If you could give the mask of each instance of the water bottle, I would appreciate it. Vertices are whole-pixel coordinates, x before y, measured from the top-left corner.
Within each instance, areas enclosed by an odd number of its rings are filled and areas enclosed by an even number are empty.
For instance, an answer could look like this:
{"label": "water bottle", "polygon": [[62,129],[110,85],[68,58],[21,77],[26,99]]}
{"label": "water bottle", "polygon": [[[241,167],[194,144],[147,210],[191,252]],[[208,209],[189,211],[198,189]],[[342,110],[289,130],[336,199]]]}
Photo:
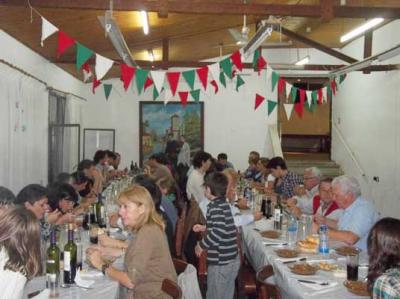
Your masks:
{"label": "water bottle", "polygon": [[326,254],[330,253],[329,252],[328,235],[328,228],[326,224],[322,224],[320,225],[319,234],[319,253]]}
{"label": "water bottle", "polygon": [[296,217],[293,215],[289,215],[289,218],[287,230],[287,237],[288,245],[291,246],[295,245],[297,240],[297,237],[298,225]]}

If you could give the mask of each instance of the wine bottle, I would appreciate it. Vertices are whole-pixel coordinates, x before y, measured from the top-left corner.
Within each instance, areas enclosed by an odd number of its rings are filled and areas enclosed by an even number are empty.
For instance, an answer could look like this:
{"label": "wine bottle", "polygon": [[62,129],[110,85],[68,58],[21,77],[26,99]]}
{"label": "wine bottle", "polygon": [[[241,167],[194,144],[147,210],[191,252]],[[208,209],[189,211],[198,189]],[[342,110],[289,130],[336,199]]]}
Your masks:
{"label": "wine bottle", "polygon": [[68,241],[64,248],[64,283],[66,284],[70,284],[74,283],[75,275],[76,275],[77,261],[77,247],[75,243],[74,242],[74,231],[72,226],[69,226],[68,233]]}
{"label": "wine bottle", "polygon": [[47,250],[46,272],[47,276],[51,276],[53,280],[57,278],[58,278],[60,269],[60,250],[57,245],[56,242],[56,232],[54,228],[51,232],[50,237],[50,246]]}
{"label": "wine bottle", "polygon": [[134,172],[135,168],[134,170],[134,164],[132,160],[130,166],[130,171],[133,172]]}
{"label": "wine bottle", "polygon": [[277,198],[277,202],[274,208],[274,229],[277,230],[281,230],[282,228],[283,209],[281,202],[280,196],[278,194]]}
{"label": "wine bottle", "polygon": [[104,205],[102,201],[102,196],[100,193],[98,196],[98,200],[95,207],[96,216],[96,220],[99,226],[100,227],[102,228],[106,227],[105,214],[105,210]]}

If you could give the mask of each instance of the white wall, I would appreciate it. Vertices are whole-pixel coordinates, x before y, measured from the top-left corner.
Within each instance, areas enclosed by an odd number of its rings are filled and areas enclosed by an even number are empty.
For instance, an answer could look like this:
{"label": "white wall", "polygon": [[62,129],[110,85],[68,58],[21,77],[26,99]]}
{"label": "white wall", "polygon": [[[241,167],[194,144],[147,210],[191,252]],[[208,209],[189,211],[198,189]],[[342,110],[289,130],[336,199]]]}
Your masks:
{"label": "white wall", "polygon": [[[400,137],[399,133],[400,125],[400,83],[400,72],[396,71],[389,72],[376,72],[369,74],[358,72],[349,73],[347,78],[340,87],[340,91],[333,102],[332,113],[332,120],[340,133],[333,129],[332,150],[332,158],[340,164],[345,172],[358,178],[362,185],[362,190],[364,195],[375,202],[375,206],[385,215],[400,217],[400,187],[399,182],[400,172],[399,151]],[[374,32],[373,39],[373,54],[379,53],[399,43],[400,39],[398,35],[400,28],[400,21],[395,21]],[[345,53],[362,60],[363,46],[363,37],[343,48]],[[353,152],[356,159],[367,176],[363,177],[343,144],[340,134]],[[400,56],[384,63],[400,63]],[[379,183],[372,180],[375,176],[379,177]]]}

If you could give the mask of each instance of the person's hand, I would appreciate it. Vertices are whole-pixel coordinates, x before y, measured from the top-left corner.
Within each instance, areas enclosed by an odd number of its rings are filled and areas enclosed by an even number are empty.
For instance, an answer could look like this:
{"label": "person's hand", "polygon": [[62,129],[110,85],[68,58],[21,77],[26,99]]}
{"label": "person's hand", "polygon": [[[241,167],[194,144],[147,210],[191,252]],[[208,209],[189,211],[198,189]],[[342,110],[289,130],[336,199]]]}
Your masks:
{"label": "person's hand", "polygon": [[260,220],[263,216],[264,215],[260,212],[254,212],[253,217],[254,215],[254,221],[256,221]]}
{"label": "person's hand", "polygon": [[96,249],[98,248],[89,247],[86,251],[86,257],[91,265],[96,268],[96,269],[101,270],[103,263],[104,263],[102,259],[100,250]]}
{"label": "person's hand", "polygon": [[194,232],[204,232],[206,230],[206,226],[204,225],[199,224],[195,224],[192,229],[193,229]]}
{"label": "person's hand", "polygon": [[326,224],[326,218],[323,216],[319,214],[315,214],[313,217],[314,222],[318,224],[318,225],[322,224]]}
{"label": "person's hand", "polygon": [[312,233],[314,234],[318,233],[319,227],[319,225],[315,222],[313,222],[312,225]]}
{"label": "person's hand", "polygon": [[248,207],[248,203],[246,198],[242,197],[243,198],[239,198],[236,204],[236,206],[240,209],[247,209]]}
{"label": "person's hand", "polygon": [[63,215],[62,215],[57,219],[56,224],[58,225],[68,223],[73,223],[75,220],[75,215],[71,213],[67,213]]}
{"label": "person's hand", "polygon": [[52,224],[56,224],[58,220],[61,216],[62,215],[60,211],[57,209],[56,209],[53,211],[48,213],[48,222]]}
{"label": "person's hand", "polygon": [[294,197],[290,198],[287,200],[287,203],[288,207],[292,207],[296,206],[297,202],[297,199]]}
{"label": "person's hand", "polygon": [[293,192],[294,190],[294,193],[298,196],[302,196],[306,195],[306,190],[303,185],[297,185],[296,187],[295,185]]}
{"label": "person's hand", "polygon": [[117,247],[116,244],[117,240],[114,239],[110,237],[105,234],[100,234],[102,235],[98,235],[98,244],[99,244],[104,247]]}
{"label": "person's hand", "polygon": [[201,254],[202,256],[203,250],[199,245],[198,243],[195,247],[195,253],[198,258],[200,258]]}
{"label": "person's hand", "polygon": [[112,213],[114,214],[110,214],[109,217],[109,222],[112,227],[117,227],[118,225],[118,221],[119,217],[118,213]]}
{"label": "person's hand", "polygon": [[291,212],[296,218],[300,218],[302,214],[302,213],[301,209],[296,206],[291,207],[289,208]]}
{"label": "person's hand", "polygon": [[108,257],[118,257],[122,255],[123,254],[123,250],[119,248],[104,247],[100,245],[91,245],[89,248],[100,251],[101,255],[101,256]]}

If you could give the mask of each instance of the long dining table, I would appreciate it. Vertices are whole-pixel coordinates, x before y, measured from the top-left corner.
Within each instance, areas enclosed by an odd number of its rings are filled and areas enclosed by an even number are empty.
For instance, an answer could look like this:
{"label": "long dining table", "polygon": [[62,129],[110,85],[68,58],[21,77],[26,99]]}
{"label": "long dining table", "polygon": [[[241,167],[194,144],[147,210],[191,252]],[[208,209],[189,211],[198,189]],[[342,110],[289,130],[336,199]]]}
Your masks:
{"label": "long dining table", "polygon": [[[369,298],[352,294],[344,285],[346,278],[346,274],[345,270],[334,274],[335,272],[319,270],[313,275],[300,275],[292,273],[289,267],[290,264],[284,263],[285,259],[279,258],[274,250],[285,247],[286,237],[284,233],[279,239],[275,240],[263,238],[259,232],[269,230],[273,230],[273,223],[272,219],[267,220],[265,218],[257,222],[246,226],[242,230],[244,251],[250,263],[256,271],[260,270],[264,265],[272,265],[274,270],[273,282],[278,286],[283,299],[298,299],[313,298],[336,299]],[[307,253],[301,253],[299,258],[306,258],[307,263],[315,263],[324,262],[335,263],[345,268],[345,258],[338,255],[332,249],[329,254]],[[360,254],[360,261],[359,274],[359,278],[365,277],[367,268],[366,269],[367,257],[365,254]],[[322,286],[316,284],[299,282],[298,280],[310,280],[316,282],[325,282],[329,284]],[[335,248],[343,244],[335,242],[330,242],[330,248]]]}

